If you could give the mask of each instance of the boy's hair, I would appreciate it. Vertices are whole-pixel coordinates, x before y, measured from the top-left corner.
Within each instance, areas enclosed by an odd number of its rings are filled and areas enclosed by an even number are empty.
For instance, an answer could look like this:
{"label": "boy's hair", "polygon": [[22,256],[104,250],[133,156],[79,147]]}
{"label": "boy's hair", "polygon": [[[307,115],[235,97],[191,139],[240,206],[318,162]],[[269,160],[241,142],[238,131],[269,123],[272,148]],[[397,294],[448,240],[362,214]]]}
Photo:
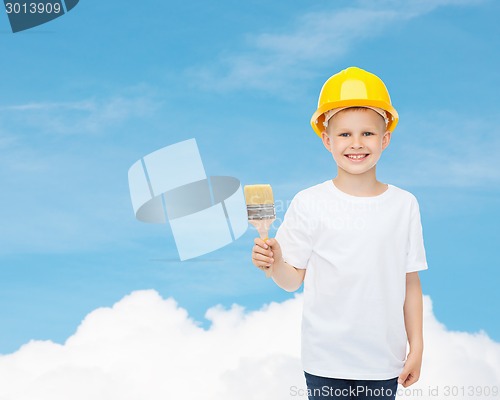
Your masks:
{"label": "boy's hair", "polygon": [[[345,108],[339,111],[334,115],[336,115],[340,113],[352,111],[363,111],[365,112],[372,109],[366,107],[360,106],[355,106],[351,107]],[[328,134],[330,133],[328,128],[329,128],[334,125],[332,124],[334,123],[329,123],[333,120],[333,116],[325,128],[325,132]],[[381,118],[382,123],[383,121],[384,127],[384,133],[387,127],[387,122],[385,118],[381,115],[377,113]]]}
{"label": "boy's hair", "polygon": [[[334,115],[343,110],[347,108],[354,107],[358,106],[361,107],[361,105],[353,105],[349,107],[340,107],[331,109],[324,112],[324,122],[322,123],[325,128],[328,126],[328,122]],[[389,121],[388,115],[386,111],[380,108],[363,105],[362,107],[364,107],[372,110],[382,116],[385,122],[386,126],[388,125]]]}

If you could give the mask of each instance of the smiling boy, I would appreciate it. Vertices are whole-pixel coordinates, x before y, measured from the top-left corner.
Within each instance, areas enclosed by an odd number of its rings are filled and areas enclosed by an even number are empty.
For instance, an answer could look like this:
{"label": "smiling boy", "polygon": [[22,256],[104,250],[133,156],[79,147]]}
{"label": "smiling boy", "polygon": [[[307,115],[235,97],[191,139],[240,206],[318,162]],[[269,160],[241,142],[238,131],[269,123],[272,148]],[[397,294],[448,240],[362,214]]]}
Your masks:
{"label": "smiling boy", "polygon": [[[261,269],[271,268],[273,281],[286,291],[296,291],[304,281],[304,300],[302,326],[302,362],[310,399],[394,399],[398,382],[407,387],[419,379],[423,348],[422,315],[422,294],[418,272],[427,268],[418,203],[412,194],[395,186],[377,181],[376,165],[391,139],[391,135],[398,121],[398,114],[392,105],[385,85],[377,76],[356,67],[350,67],[329,78],[322,87],[317,109],[310,122],[337,165],[337,177],[299,192],[293,199],[275,238],[264,241],[257,237],[252,252],[252,262]],[[366,389],[352,395],[355,387]],[[407,356],[407,341],[410,350]]]}

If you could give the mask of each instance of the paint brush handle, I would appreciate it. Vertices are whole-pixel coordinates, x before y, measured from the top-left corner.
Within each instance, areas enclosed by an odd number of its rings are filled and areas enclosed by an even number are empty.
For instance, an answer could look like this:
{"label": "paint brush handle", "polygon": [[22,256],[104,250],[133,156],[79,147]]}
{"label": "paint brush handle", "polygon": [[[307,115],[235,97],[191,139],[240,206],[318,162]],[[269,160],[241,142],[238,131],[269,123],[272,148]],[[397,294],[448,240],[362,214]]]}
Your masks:
{"label": "paint brush handle", "polygon": [[[249,220],[250,223],[255,227],[259,234],[260,238],[264,240],[264,241],[268,239],[268,232],[271,225],[274,222],[275,218],[268,218],[270,219],[254,220]],[[267,278],[271,277],[272,273],[272,266],[264,269]]]}

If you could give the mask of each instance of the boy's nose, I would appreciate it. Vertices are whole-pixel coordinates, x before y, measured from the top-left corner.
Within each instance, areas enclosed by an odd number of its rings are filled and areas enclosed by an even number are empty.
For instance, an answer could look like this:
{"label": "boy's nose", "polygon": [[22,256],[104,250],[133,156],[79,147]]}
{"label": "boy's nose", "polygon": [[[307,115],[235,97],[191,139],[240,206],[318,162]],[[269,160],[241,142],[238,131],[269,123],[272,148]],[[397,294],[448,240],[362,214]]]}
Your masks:
{"label": "boy's nose", "polygon": [[353,137],[350,147],[354,149],[361,148],[363,147],[363,144],[361,138],[355,137]]}

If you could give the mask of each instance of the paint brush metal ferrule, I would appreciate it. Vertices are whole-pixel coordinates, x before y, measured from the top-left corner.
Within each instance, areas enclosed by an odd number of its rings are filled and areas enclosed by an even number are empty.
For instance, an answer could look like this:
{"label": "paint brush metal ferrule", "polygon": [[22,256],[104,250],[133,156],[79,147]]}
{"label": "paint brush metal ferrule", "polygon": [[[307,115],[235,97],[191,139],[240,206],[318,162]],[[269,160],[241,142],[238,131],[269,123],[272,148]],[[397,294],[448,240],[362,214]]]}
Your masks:
{"label": "paint brush metal ferrule", "polygon": [[273,219],[276,217],[274,204],[259,204],[257,205],[247,205],[248,217],[249,220]]}

